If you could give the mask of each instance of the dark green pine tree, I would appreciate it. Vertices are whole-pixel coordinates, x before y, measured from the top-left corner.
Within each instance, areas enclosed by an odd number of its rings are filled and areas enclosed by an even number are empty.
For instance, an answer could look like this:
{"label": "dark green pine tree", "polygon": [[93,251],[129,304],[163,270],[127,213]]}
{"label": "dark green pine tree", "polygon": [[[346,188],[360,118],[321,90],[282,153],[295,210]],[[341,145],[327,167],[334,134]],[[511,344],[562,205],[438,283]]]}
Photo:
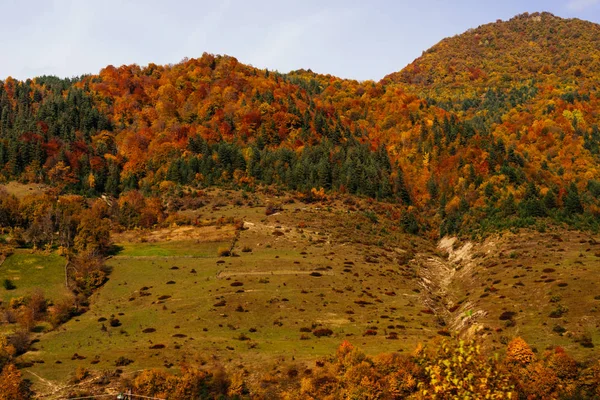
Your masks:
{"label": "dark green pine tree", "polygon": [[317,167],[317,175],[318,187],[322,187],[326,189],[331,189],[331,166],[328,157],[324,156],[326,157],[322,157]]}
{"label": "dark green pine tree", "polygon": [[397,167],[397,173],[395,181],[395,186],[394,190],[397,197],[404,205],[408,206],[412,204],[410,194],[405,182],[403,173],[401,169]]}
{"label": "dark green pine tree", "polygon": [[109,163],[108,171],[105,188],[106,194],[117,197],[119,193],[120,179],[120,174],[118,165],[114,163]]}
{"label": "dark green pine tree", "polygon": [[517,212],[517,208],[514,196],[512,193],[503,201],[501,208],[501,212],[503,217],[509,217],[513,215]]}
{"label": "dark green pine tree", "polygon": [[571,216],[583,213],[584,209],[583,208],[578,190],[574,182],[569,185],[564,201],[564,211],[567,216]]}
{"label": "dark green pine tree", "polygon": [[544,204],[539,197],[539,191],[534,182],[530,181],[527,186],[524,198],[521,202],[520,207],[520,213],[522,217],[543,217],[547,215],[547,213]]}

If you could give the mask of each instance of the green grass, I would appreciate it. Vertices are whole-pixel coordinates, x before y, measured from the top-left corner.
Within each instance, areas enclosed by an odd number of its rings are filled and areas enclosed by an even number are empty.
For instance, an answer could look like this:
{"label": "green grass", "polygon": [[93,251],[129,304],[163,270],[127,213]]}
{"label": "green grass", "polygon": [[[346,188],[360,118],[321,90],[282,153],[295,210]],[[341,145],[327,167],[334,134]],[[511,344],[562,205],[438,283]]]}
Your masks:
{"label": "green grass", "polygon": [[217,254],[215,245],[220,246],[227,246],[228,242],[204,243],[198,243],[194,241],[181,241],[179,242],[141,243],[128,243],[118,244],[122,249],[118,252],[117,257],[173,257],[177,256],[182,257],[212,257]]}
{"label": "green grass", "polygon": [[[295,204],[279,215],[265,217],[263,207],[222,207],[210,217],[231,216],[248,221],[234,249],[235,257],[217,257],[217,249],[231,242],[180,241],[145,243],[120,243],[121,251],[108,261],[112,271],[109,281],[91,297],[91,310],[42,337],[35,350],[23,356],[24,360],[37,361],[29,370],[48,380],[64,383],[78,366],[96,370],[114,370],[117,358],[125,357],[135,361],[122,369],[127,373],[153,367],[178,367],[181,363],[200,364],[216,362],[232,368],[242,364],[250,371],[265,371],[265,365],[294,360],[311,365],[317,357],[333,354],[343,340],[348,340],[368,353],[412,351],[419,342],[425,343],[437,337],[441,327],[424,302],[427,296],[419,280],[416,265],[407,262],[407,254],[420,253],[421,260],[435,257],[436,251],[429,242],[394,231],[394,223],[378,213],[378,223],[373,223],[360,212],[347,213],[341,204],[331,210]],[[520,335],[541,353],[548,346],[562,345],[579,359],[589,357],[595,349],[584,349],[566,335],[559,336],[551,330],[557,322],[575,334],[588,329],[596,346],[600,345],[598,330],[600,301],[596,300],[600,261],[600,245],[586,252],[589,245],[576,233],[563,234],[566,243],[557,244],[550,233],[506,235],[494,246],[482,249],[475,266],[460,269],[448,290],[450,298],[470,300],[472,311],[486,311],[477,321],[482,324],[486,342],[497,349],[503,349],[502,341]],[[559,322],[546,316],[556,305],[549,302],[550,296],[561,294],[569,311]],[[516,327],[506,327],[498,317],[505,310],[516,311]],[[331,328],[333,336],[317,338],[311,332],[301,333],[300,328]],[[556,282],[536,282],[548,267],[554,267]],[[107,321],[113,316],[121,321],[121,327],[111,327]],[[389,332],[396,332],[399,340],[385,339]],[[377,336],[363,336],[368,329],[377,331]],[[36,390],[44,385],[32,375]],[[562,289],[555,285],[564,280],[570,284]],[[165,345],[163,349],[151,349],[156,344]],[[72,360],[75,353],[86,359]],[[310,272],[320,272],[322,276],[309,276]],[[241,252],[244,247],[252,248],[252,252]],[[491,285],[499,291],[486,291]],[[513,287],[520,280],[526,285]],[[144,333],[149,327],[156,331]]]}
{"label": "green grass", "polygon": [[[198,363],[218,361],[230,366],[242,363],[251,369],[263,367],[265,363],[281,359],[309,360],[333,353],[343,340],[348,339],[369,353],[413,350],[417,343],[435,336],[433,316],[419,313],[418,295],[412,291],[418,286],[403,277],[393,263],[366,264],[363,253],[372,251],[365,246],[324,243],[312,244],[291,232],[282,237],[272,235],[273,228],[257,229],[260,219],[253,219],[254,228],[243,231],[235,251],[240,257],[217,257],[217,249],[229,243],[176,242],[121,244],[123,250],[109,261],[112,271],[109,281],[92,297],[89,311],[52,332],[45,334],[36,346],[39,351],[26,354],[24,360],[43,361],[28,369],[48,380],[64,382],[78,365],[97,370],[114,369],[116,359],[122,356],[135,361],[125,371],[169,365],[176,367],[183,362]],[[308,340],[300,340],[300,328],[314,326],[332,329],[334,336],[318,338],[308,331]],[[99,318],[110,319],[113,315],[123,324],[111,328],[108,321],[98,322]],[[397,331],[401,340],[385,340],[386,331]],[[364,331],[374,326],[378,328],[378,336],[363,336]],[[352,273],[344,272],[344,261],[353,261]],[[320,269],[323,276],[313,277],[307,273]],[[86,360],[71,360],[75,353],[85,356]],[[241,253],[242,246],[252,247],[252,253]],[[371,303],[362,307],[354,303],[361,300]],[[165,345],[165,349],[150,349],[155,344]],[[230,275],[221,279],[217,277],[220,271]],[[386,296],[385,292],[395,290],[398,295]],[[288,226],[296,226],[294,221],[282,221]],[[146,328],[154,328],[156,332],[144,333]],[[231,286],[235,282],[243,282],[242,286]],[[251,340],[239,340],[241,334]],[[215,306],[224,299],[225,306]],[[90,364],[98,356],[99,363]],[[160,296],[172,296],[161,301]]]}
{"label": "green grass", "polygon": [[17,288],[13,290],[6,290],[4,286],[0,286],[0,298],[4,302],[8,302],[11,298],[21,296],[27,296],[35,289],[39,288],[43,290],[46,296],[51,299],[56,299],[68,294],[64,284],[64,269],[65,259],[55,254],[51,254],[35,253],[29,250],[17,250],[15,253],[7,258],[0,268],[0,283],[7,279],[12,281]]}

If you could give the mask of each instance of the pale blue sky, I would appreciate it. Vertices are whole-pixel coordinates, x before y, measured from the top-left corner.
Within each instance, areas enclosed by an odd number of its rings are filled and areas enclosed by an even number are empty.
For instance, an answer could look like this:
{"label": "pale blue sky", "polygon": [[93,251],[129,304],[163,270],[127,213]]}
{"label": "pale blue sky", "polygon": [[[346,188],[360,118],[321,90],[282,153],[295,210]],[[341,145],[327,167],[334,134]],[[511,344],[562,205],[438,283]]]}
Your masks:
{"label": "pale blue sky", "polygon": [[244,63],[283,72],[303,68],[348,78],[378,80],[387,74],[401,69],[441,39],[498,19],[506,20],[521,12],[548,11],[565,18],[575,17],[600,23],[600,0],[355,0],[309,0],[297,1],[275,0],[170,1],[166,0],[0,0],[0,80],[10,76],[21,79],[42,75],[68,77],[97,72],[106,65],[138,64],[145,65],[150,62],[159,64],[176,63],[185,57],[199,57],[204,52],[232,55]]}

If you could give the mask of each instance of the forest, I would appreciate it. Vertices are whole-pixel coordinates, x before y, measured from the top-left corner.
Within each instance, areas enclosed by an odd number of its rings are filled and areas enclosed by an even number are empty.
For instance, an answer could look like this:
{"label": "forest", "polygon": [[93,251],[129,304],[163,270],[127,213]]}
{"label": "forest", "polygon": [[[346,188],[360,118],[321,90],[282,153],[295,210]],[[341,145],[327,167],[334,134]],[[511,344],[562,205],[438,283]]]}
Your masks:
{"label": "forest", "polygon": [[597,108],[598,93],[595,81],[597,25],[579,20],[564,20],[546,13],[518,16],[509,21],[487,25],[439,43],[406,68],[379,81],[356,82],[302,70],[283,74],[240,64],[234,57],[208,55],[167,66],[107,66],[98,74],[63,80],[49,76],[21,82],[9,78],[0,84],[0,160],[2,179],[51,183],[65,192],[89,196],[104,194],[115,197],[130,190],[141,190],[144,194],[163,193],[181,186],[200,188],[218,185],[250,189],[260,185],[274,185],[308,193],[312,189],[361,195],[405,205],[419,216],[419,230],[431,236],[460,232],[473,234],[491,229],[535,224],[534,219],[546,217],[589,229],[597,229],[599,185],[597,165],[600,152]]}

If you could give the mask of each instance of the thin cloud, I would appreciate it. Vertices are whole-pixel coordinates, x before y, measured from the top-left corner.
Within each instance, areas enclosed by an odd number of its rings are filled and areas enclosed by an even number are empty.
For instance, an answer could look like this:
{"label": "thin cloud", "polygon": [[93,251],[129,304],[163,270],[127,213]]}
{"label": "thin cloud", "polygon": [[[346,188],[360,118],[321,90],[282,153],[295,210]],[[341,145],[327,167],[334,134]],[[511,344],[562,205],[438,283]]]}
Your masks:
{"label": "thin cloud", "polygon": [[581,11],[588,8],[599,4],[600,0],[570,0],[567,4],[567,8],[573,11]]}

